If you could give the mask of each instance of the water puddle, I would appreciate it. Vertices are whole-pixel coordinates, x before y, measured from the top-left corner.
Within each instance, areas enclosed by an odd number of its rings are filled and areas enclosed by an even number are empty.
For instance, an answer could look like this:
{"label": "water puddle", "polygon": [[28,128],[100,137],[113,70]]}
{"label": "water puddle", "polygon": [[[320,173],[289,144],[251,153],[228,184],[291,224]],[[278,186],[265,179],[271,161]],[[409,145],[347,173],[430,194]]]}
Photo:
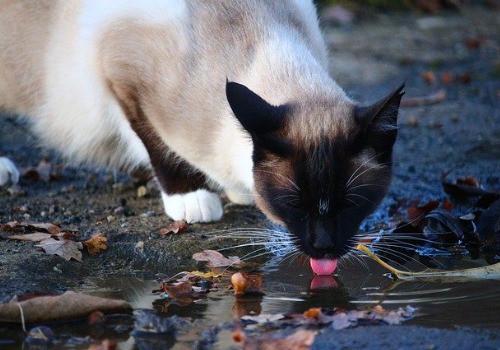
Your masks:
{"label": "water puddle", "polygon": [[[366,265],[349,263],[340,266],[338,273],[335,277],[313,277],[309,266],[296,261],[286,261],[277,265],[264,265],[264,288],[266,295],[252,298],[236,299],[230,290],[221,290],[209,293],[208,297],[186,306],[164,303],[159,296],[152,293],[152,289],[157,289],[160,283],[128,277],[110,276],[106,279],[88,280],[79,291],[96,296],[126,299],[137,309],[154,309],[167,316],[189,317],[193,323],[175,339],[162,337],[145,343],[143,339],[137,339],[129,333],[133,325],[133,318],[129,316],[112,317],[101,327],[91,327],[84,323],[72,323],[61,325],[50,325],[56,335],[63,335],[73,340],[69,347],[87,349],[89,345],[84,338],[89,335],[95,339],[109,338],[118,341],[120,349],[181,348],[191,348],[199,338],[202,331],[225,322],[231,323],[235,317],[251,314],[301,313],[312,307],[334,308],[339,307],[350,309],[379,304],[388,309],[409,305],[418,308],[418,317],[405,323],[433,327],[451,328],[457,326],[494,328],[500,326],[500,281],[480,280],[462,283],[395,282],[387,278],[383,269],[371,261],[366,261]],[[19,326],[15,328],[0,328],[0,348],[5,349],[16,349],[21,347],[25,337]],[[220,332],[215,348],[226,349],[232,344],[230,332]]]}

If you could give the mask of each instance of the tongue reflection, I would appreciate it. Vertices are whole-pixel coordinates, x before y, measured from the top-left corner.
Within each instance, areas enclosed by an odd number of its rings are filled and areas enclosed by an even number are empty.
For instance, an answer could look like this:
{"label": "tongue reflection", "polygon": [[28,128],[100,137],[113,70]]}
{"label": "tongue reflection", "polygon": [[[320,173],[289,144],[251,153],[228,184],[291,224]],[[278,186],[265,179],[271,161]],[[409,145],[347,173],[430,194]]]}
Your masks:
{"label": "tongue reflection", "polygon": [[326,275],[332,275],[335,270],[336,269],[338,260],[336,259],[316,259],[310,258],[310,265],[314,273],[321,276]]}

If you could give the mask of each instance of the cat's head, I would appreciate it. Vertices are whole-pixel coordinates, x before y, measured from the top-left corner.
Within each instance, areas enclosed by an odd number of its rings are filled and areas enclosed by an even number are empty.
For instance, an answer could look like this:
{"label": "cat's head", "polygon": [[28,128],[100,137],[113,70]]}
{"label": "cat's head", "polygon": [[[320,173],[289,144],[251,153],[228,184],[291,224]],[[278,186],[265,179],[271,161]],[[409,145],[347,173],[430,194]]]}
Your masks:
{"label": "cat's head", "polygon": [[370,106],[360,107],[346,99],[291,103],[279,106],[273,106],[246,87],[237,83],[227,82],[226,94],[233,113],[252,138],[254,147],[253,155],[255,188],[257,205],[271,220],[284,225],[295,236],[299,248],[313,258],[338,258],[348,252],[354,243],[352,239],[363,219],[374,210],[386,193],[391,180],[392,152],[397,133],[397,117],[404,85],[385,98]]}

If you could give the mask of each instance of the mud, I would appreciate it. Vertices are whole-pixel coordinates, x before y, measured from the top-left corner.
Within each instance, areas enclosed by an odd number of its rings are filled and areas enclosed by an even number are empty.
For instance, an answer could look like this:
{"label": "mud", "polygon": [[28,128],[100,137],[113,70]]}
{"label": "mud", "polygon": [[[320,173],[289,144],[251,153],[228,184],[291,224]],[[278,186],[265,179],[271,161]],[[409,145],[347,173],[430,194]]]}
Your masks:
{"label": "mud", "polygon": [[[400,201],[419,199],[423,200],[448,198],[441,189],[440,175],[450,171],[450,177],[473,175],[486,187],[498,188],[500,172],[500,71],[498,23],[498,13],[485,7],[469,7],[460,12],[446,13],[431,17],[413,14],[380,14],[347,26],[324,26],[331,55],[331,72],[351,96],[366,103],[376,100],[405,80],[407,97],[426,96],[444,87],[448,97],[439,104],[401,109],[393,184],[387,197],[380,209],[367,223],[364,229],[388,220],[390,208]],[[150,183],[147,196],[139,198],[137,188],[146,182],[125,174],[85,167],[70,166],[53,152],[41,148],[26,123],[11,117],[1,119],[0,154],[10,157],[21,169],[36,166],[41,159],[48,159],[59,171],[58,179],[48,182],[21,179],[20,187],[25,194],[10,195],[5,189],[0,192],[0,223],[14,221],[52,222],[79,232],[78,239],[83,240],[100,231],[109,238],[109,250],[94,256],[84,255],[83,262],[66,261],[59,257],[45,254],[30,243],[7,240],[8,232],[0,232],[0,300],[6,300],[15,294],[42,291],[56,292],[91,285],[94,278],[105,279],[109,274],[158,280],[182,270],[195,268],[190,255],[203,249],[215,249],[245,243],[242,239],[212,239],[215,231],[267,226],[265,219],[255,208],[226,204],[224,220],[216,224],[191,225],[186,233],[164,237],[157,232],[170,222],[164,215],[157,189]],[[402,348],[451,348],[449,340],[456,337],[465,341],[476,336],[482,338],[479,348],[495,348],[499,346],[498,333],[477,333],[473,331],[428,331],[430,342],[418,338],[419,328],[411,329],[416,338],[412,346],[401,337],[397,328],[388,327],[381,332]],[[372,337],[372,331],[364,328],[343,333],[341,340],[323,336],[317,341],[347,347],[352,346],[351,332],[357,337]],[[438,82],[427,84],[420,75],[426,71],[434,71]],[[456,78],[450,85],[440,82],[441,73],[450,73]],[[471,203],[466,202],[455,210],[466,212]],[[380,347],[387,344],[381,340]]]}

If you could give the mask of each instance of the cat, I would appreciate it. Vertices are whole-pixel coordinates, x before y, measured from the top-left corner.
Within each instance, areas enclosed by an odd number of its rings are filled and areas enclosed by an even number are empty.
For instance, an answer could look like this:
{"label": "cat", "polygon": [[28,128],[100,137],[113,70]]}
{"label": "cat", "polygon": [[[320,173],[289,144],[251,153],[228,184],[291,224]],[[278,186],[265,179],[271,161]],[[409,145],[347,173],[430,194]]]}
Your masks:
{"label": "cat", "polygon": [[[35,132],[48,146],[59,150],[73,161],[120,168],[151,167],[159,184],[166,213],[171,219],[192,222],[209,222],[221,219],[223,211],[219,193],[224,191],[232,202],[255,205],[271,220],[286,227],[296,240],[298,249],[315,259],[336,259],[351,250],[351,239],[363,219],[375,209],[385,195],[391,179],[392,151],[397,136],[397,117],[404,85],[371,106],[360,106],[348,97],[328,73],[328,52],[320,30],[314,3],[309,0],[101,0],[97,2],[81,0],[2,0],[0,9],[0,109],[29,117]],[[17,182],[18,173],[13,163],[3,157],[0,163],[0,180]]]}

